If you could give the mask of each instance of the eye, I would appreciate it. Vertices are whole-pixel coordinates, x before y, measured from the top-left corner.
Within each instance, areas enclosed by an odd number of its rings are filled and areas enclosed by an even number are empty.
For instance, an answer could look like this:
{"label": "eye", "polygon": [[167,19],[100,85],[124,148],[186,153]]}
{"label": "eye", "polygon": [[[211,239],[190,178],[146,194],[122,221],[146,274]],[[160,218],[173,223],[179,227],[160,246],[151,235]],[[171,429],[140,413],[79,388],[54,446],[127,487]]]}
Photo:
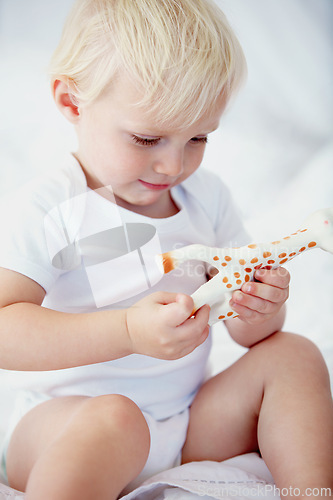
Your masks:
{"label": "eye", "polygon": [[193,137],[190,141],[194,144],[207,144],[208,142],[208,137],[206,136],[202,136],[204,137]]}
{"label": "eye", "polygon": [[133,135],[132,138],[135,144],[141,145],[142,146],[146,146],[150,147],[156,145],[161,140],[158,138],[150,138]]}

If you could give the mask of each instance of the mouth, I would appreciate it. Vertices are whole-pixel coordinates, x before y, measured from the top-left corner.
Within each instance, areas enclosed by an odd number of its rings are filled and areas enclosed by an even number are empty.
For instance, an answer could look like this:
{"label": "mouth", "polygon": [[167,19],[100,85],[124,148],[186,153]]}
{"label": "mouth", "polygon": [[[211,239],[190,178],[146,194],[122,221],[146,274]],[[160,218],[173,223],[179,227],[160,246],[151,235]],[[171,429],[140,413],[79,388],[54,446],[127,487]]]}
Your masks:
{"label": "mouth", "polygon": [[155,184],[144,181],[140,179],[139,178],[139,182],[145,187],[151,190],[159,191],[168,189],[171,185],[169,184]]}

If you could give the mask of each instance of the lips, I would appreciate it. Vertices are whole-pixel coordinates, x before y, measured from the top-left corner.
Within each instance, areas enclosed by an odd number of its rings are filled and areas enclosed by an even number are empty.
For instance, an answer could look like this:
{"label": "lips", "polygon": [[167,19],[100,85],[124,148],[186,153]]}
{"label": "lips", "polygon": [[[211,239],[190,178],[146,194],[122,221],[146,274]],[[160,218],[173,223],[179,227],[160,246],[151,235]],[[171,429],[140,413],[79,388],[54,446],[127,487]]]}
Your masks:
{"label": "lips", "polygon": [[156,191],[168,189],[170,186],[170,184],[155,184],[144,181],[140,179],[139,178],[139,182],[145,187],[152,190],[158,190]]}

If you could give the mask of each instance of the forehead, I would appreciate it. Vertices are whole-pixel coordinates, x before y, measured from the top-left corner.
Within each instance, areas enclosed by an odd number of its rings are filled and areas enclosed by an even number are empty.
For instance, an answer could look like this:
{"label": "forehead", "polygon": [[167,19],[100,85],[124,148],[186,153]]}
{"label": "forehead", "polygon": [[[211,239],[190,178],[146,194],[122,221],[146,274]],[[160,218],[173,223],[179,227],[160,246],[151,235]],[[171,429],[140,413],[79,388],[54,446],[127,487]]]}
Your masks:
{"label": "forehead", "polygon": [[206,109],[197,117],[191,120],[191,109],[184,109],[171,117],[165,118],[164,109],[166,105],[164,96],[159,97],[158,95],[149,100],[143,90],[133,81],[125,77],[119,77],[95,102],[101,113],[115,117],[119,123],[128,128],[135,130],[145,129],[145,134],[151,132],[151,135],[161,135],[168,130],[181,132],[190,128],[199,128],[203,131],[196,132],[204,134],[211,132],[217,128],[222,114],[226,106],[226,100],[223,96],[219,96],[214,104],[210,109]]}

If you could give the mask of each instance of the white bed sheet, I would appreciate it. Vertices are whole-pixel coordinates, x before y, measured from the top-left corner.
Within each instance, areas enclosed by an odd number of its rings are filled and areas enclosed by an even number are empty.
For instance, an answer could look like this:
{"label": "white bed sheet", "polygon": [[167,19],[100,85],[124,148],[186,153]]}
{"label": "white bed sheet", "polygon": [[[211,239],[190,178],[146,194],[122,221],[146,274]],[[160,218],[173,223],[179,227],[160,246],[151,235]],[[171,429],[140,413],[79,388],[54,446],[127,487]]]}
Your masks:
{"label": "white bed sheet", "polygon": [[[224,8],[242,43],[248,62],[249,75],[247,84],[223,120],[219,129],[211,138],[204,165],[221,175],[233,192],[247,226],[256,241],[275,239],[293,232],[307,215],[318,208],[333,206],[333,4],[330,0],[215,0]],[[51,53],[58,39],[63,21],[72,2],[67,0],[48,2],[41,0],[0,0],[0,111],[0,195],[24,183],[38,173],[55,165],[65,152],[75,147],[75,135],[56,110],[51,99],[45,70]],[[305,335],[314,341],[323,353],[333,381],[333,256],[315,249],[292,261],[288,266],[292,274],[291,292],[285,329]],[[206,481],[232,482],[237,475],[245,482],[253,473],[259,485],[271,481],[267,468],[255,453],[223,464],[194,464],[165,473],[144,490],[137,491],[127,499],[174,498],[205,498],[203,490],[184,490],[179,478]],[[211,372],[216,373],[244,354],[244,350],[229,339],[222,323],[214,326],[214,344],[211,360]],[[0,499],[19,498],[23,496],[0,484]],[[9,414],[11,407],[2,405],[1,395],[5,393],[0,373],[0,407],[2,414]],[[245,489],[234,499],[257,498],[245,495]]]}

